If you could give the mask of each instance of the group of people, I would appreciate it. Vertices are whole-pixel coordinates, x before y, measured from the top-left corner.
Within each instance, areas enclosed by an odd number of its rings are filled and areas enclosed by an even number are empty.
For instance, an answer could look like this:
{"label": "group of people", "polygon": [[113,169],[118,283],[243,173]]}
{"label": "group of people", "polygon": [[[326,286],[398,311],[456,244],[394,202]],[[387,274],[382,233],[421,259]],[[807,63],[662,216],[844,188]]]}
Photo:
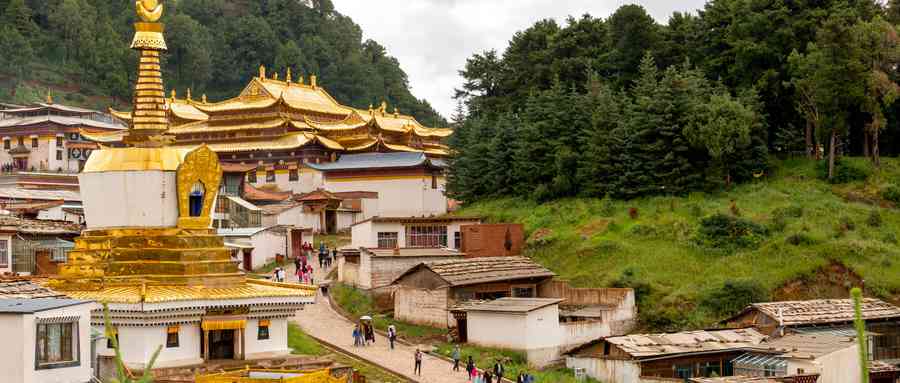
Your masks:
{"label": "group of people", "polygon": [[[500,361],[496,361],[492,369],[479,371],[472,356],[467,356],[466,367],[466,371],[469,381],[477,383],[494,383],[492,382],[502,383],[505,372],[505,367]],[[461,351],[459,345],[456,345],[452,351],[453,367],[453,371],[460,371]],[[516,383],[533,383],[535,379],[533,375],[526,373],[521,373],[517,376]],[[417,360],[417,367],[419,363]]]}
{"label": "group of people", "polygon": [[313,272],[314,273],[313,267],[307,261],[307,256],[300,256],[294,260],[296,271],[296,275],[300,283],[309,284],[314,284]]}
{"label": "group of people", "polygon": [[362,322],[355,326],[352,334],[354,341],[354,347],[363,347],[368,346],[370,343],[375,344],[375,336],[374,329],[371,323]]}

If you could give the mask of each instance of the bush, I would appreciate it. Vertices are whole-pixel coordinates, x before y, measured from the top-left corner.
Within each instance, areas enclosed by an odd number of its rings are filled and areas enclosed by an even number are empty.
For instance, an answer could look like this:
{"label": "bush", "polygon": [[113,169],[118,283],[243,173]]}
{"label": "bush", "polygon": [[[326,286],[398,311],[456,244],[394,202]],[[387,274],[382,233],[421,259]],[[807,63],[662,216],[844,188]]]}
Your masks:
{"label": "bush", "polygon": [[700,225],[698,236],[699,242],[703,245],[712,248],[716,248],[729,249],[754,246],[763,240],[768,234],[768,229],[764,226],[744,218],[719,213],[702,219]]}
{"label": "bush", "polygon": [[868,226],[876,228],[881,226],[883,222],[882,218],[880,214],[877,210],[872,210],[869,215],[867,219],[867,224]]}
{"label": "bush", "polygon": [[895,245],[897,244],[897,235],[892,232],[888,233],[885,233],[881,238],[881,242],[888,243]]}
{"label": "bush", "polygon": [[634,269],[629,267],[625,269],[621,275],[611,285],[616,288],[630,288],[634,290],[637,303],[640,304],[650,297],[652,290],[651,285],[637,277]]}
{"label": "bush", "polygon": [[768,300],[768,295],[765,289],[757,282],[753,280],[729,280],[724,282],[721,287],[706,292],[701,300],[701,306],[708,310],[719,317],[724,317],[729,315],[733,315],[752,303]]}
{"label": "bush", "polygon": [[791,245],[798,246],[808,246],[813,245],[817,242],[813,238],[808,235],[804,233],[798,233],[791,235],[786,238],[786,242]]}
{"label": "bush", "polygon": [[603,217],[612,217],[615,213],[615,208],[613,200],[608,193],[600,200],[600,215]]}
{"label": "bush", "polygon": [[882,191],[881,195],[883,199],[893,202],[896,204],[900,204],[900,187],[893,185],[889,185],[886,189]]}
{"label": "bush", "polygon": [[[833,184],[841,184],[856,181],[864,181],[871,174],[871,170],[866,164],[853,162],[842,159],[835,159],[835,165],[834,176],[829,182]],[[828,180],[828,160],[817,163],[817,172],[819,179]]]}

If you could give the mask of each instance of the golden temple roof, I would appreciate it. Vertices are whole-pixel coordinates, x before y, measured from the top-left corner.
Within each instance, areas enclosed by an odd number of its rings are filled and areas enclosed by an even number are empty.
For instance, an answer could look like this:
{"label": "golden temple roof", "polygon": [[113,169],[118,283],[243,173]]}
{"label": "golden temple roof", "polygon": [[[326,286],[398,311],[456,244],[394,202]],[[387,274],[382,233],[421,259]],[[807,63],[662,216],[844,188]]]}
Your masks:
{"label": "golden temple roof", "polygon": [[277,118],[255,122],[249,122],[224,125],[211,125],[207,122],[203,121],[199,121],[171,128],[169,132],[176,134],[214,132],[219,132],[245,130],[270,129],[285,125],[286,121],[281,118]]}
{"label": "golden temple roof", "polygon": [[66,295],[74,299],[91,300],[106,303],[121,303],[125,304],[146,303],[158,303],[193,300],[216,300],[283,297],[314,297],[316,292],[316,286],[272,282],[252,279],[247,278],[245,282],[231,287],[220,288],[199,286],[151,285],[144,286],[142,295],[142,285],[109,286],[99,290],[64,291]]}
{"label": "golden temple roof", "polygon": [[[344,147],[337,142],[333,140],[307,132],[294,132],[274,139],[259,141],[218,142],[207,144],[213,151],[222,153],[229,152],[270,150],[282,150],[295,149],[303,146],[311,142],[317,141],[326,147],[336,150],[344,150]],[[183,145],[176,145],[177,148],[192,148],[199,145],[194,144],[187,144]]]}

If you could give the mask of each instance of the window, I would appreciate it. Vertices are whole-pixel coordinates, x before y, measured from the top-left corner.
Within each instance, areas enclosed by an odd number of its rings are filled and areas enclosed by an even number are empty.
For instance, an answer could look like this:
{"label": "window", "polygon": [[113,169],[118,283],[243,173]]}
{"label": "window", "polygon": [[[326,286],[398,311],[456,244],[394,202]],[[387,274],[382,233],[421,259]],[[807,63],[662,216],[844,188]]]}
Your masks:
{"label": "window", "polygon": [[688,365],[676,365],[675,368],[675,377],[678,378],[688,379],[693,377],[693,371],[692,366]]}
{"label": "window", "polygon": [[717,377],[722,376],[721,365],[717,362],[706,362],[702,367],[702,372],[704,377]]}
{"label": "window", "polygon": [[437,189],[438,187],[437,179],[437,175],[433,174],[432,173],[431,180],[431,188],[433,189]]}
{"label": "window", "polygon": [[78,321],[58,323],[38,323],[36,331],[35,369],[45,369],[61,367],[66,367],[79,365],[78,352]]}
{"label": "window", "polygon": [[21,137],[21,136],[17,138],[18,144],[18,146],[24,146],[24,137]]}
{"label": "window", "polygon": [[58,150],[57,152],[56,150],[56,160],[62,160],[63,158],[62,153],[63,155],[63,152]]}
{"label": "window", "polygon": [[462,234],[462,232],[458,231],[454,233],[454,248],[458,250],[461,248]]}
{"label": "window", "polygon": [[377,232],[378,242],[378,248],[382,248],[391,249],[398,247],[398,232]]}
{"label": "window", "polygon": [[4,139],[3,144],[5,150],[7,150],[11,149],[11,143],[10,139]]}
{"label": "window", "polygon": [[298,181],[299,179],[299,174],[298,169],[290,169],[289,172],[289,181]]}
{"label": "window", "polygon": [[259,320],[258,331],[258,340],[265,340],[269,339],[269,331],[270,321],[268,320]]}
{"label": "window", "polygon": [[275,176],[275,171],[273,170],[268,170],[270,171],[266,171],[266,182],[269,183],[275,182],[276,177]]}
{"label": "window", "polygon": [[63,143],[64,141],[63,137],[56,137],[56,146],[59,147],[63,147]]}
{"label": "window", "polygon": [[205,186],[200,182],[196,182],[193,186],[189,194],[189,216],[194,217],[198,217],[202,215],[204,203],[205,190]]}
{"label": "window", "polygon": [[31,140],[31,147],[34,148],[38,148],[39,146],[39,141],[37,137],[32,137]]}
{"label": "window", "polygon": [[447,226],[408,226],[406,229],[406,241],[407,247],[432,248],[447,247]]}
{"label": "window", "polygon": [[603,355],[609,355],[611,350],[610,343],[605,341],[603,343]]}
{"label": "window", "polygon": [[528,286],[524,286],[520,287],[512,287],[512,297],[525,298],[531,298],[535,297],[535,291],[534,287]]}
{"label": "window", "polygon": [[65,263],[67,260],[68,255],[68,251],[62,248],[56,248],[51,251],[51,262],[60,263]]}
{"label": "window", "polygon": [[257,172],[255,171],[251,171],[253,172],[248,173],[248,182],[251,183],[256,183],[257,181]]}
{"label": "window", "polygon": [[4,239],[0,241],[0,267],[4,267],[4,268],[9,266],[9,240]]}
{"label": "window", "polygon": [[179,326],[169,326],[167,329],[167,333],[166,348],[175,348],[179,347]]}

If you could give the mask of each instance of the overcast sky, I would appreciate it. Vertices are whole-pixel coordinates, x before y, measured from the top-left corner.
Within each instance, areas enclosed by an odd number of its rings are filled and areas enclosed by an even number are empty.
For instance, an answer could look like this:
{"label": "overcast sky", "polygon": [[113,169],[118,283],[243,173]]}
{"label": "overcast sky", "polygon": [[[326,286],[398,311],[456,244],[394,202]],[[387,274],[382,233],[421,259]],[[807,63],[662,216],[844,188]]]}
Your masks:
{"label": "overcast sky", "polygon": [[553,18],[562,23],[568,15],[578,16],[588,13],[595,17],[607,17],[621,5],[633,3],[643,5],[658,22],[665,24],[673,11],[694,11],[702,6],[707,0],[453,0],[333,0],[336,9],[341,13],[349,16],[362,27],[364,38],[371,38],[386,47],[389,54],[397,58],[402,68],[408,75],[413,94],[419,98],[424,98],[446,117],[450,116],[455,106],[452,96],[454,88],[460,87],[462,80],[458,73],[469,56],[491,49],[504,50],[513,34],[544,18]]}

